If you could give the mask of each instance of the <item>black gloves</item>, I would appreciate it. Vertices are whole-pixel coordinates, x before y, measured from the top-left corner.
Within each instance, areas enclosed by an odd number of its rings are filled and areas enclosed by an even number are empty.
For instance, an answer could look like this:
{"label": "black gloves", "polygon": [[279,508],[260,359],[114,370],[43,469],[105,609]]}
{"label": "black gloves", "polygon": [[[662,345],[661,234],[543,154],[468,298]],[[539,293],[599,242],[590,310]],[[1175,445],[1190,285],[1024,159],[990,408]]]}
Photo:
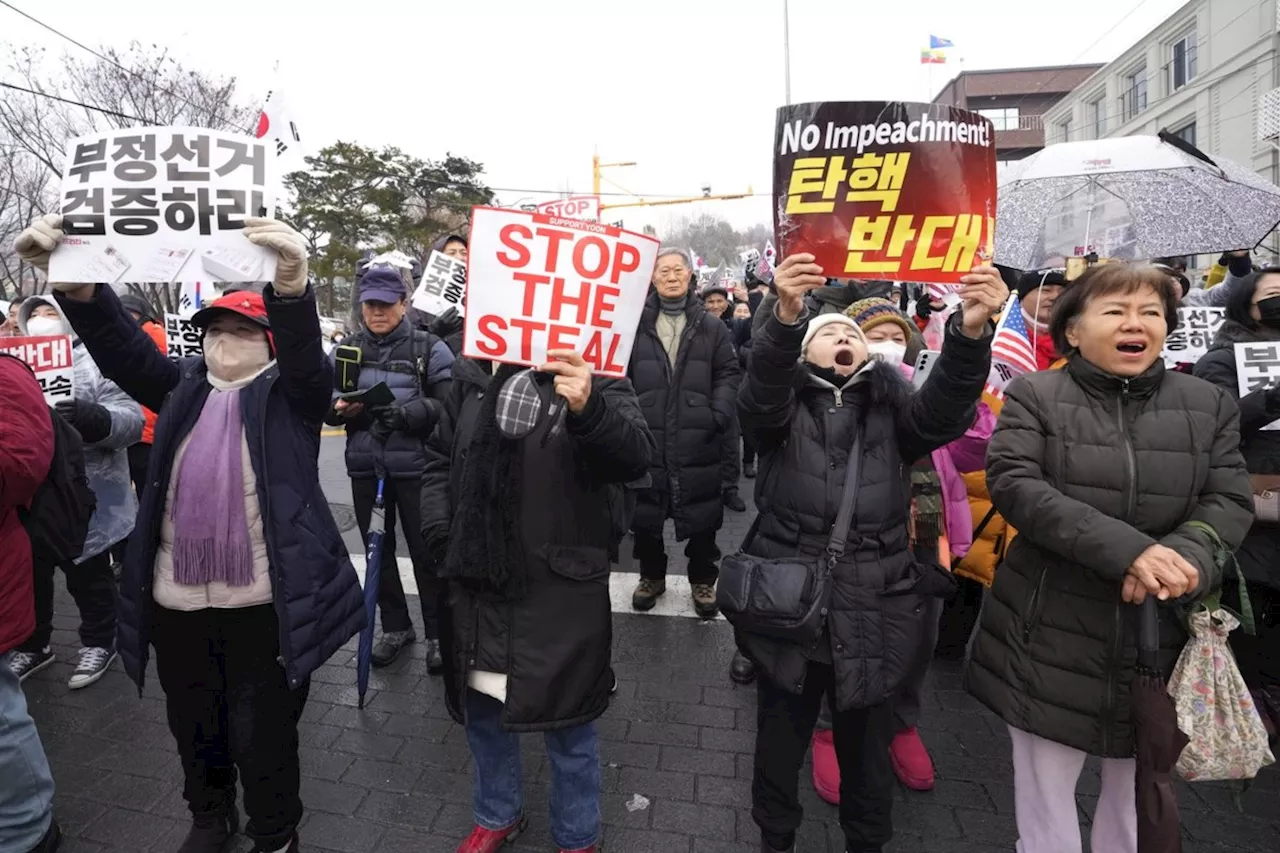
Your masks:
{"label": "black gloves", "polygon": [[429,564],[437,567],[443,564],[447,555],[449,529],[448,525],[442,524],[423,530],[422,534],[424,538],[427,559]]}
{"label": "black gloves", "polygon": [[92,444],[106,439],[111,433],[111,418],[109,412],[101,405],[80,399],[58,402],[54,408],[67,422],[77,429],[86,444]]}
{"label": "black gloves", "polygon": [[430,322],[427,328],[431,333],[443,339],[463,329],[465,321],[455,307],[450,307]]}
{"label": "black gloves", "polygon": [[430,398],[421,398],[402,405],[388,405],[371,409],[368,414],[372,421],[371,430],[379,440],[384,440],[393,432],[411,432],[425,438],[434,429],[441,411],[441,405],[437,400]]}

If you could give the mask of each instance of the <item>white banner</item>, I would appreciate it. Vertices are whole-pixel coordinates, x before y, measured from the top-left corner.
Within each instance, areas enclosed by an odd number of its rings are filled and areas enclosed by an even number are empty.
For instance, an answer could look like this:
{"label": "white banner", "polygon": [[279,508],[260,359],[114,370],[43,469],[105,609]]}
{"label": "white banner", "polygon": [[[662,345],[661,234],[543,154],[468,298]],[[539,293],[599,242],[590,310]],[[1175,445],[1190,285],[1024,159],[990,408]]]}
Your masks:
{"label": "white banner", "polygon": [[74,396],[74,375],[71,336],[59,335],[55,336],[43,336],[0,338],[0,350],[25,362],[33,371],[41,386],[46,402],[51,406],[59,402],[72,400]]}
{"label": "white banner", "polygon": [[[1258,390],[1268,389],[1280,383],[1280,342],[1259,342],[1257,343],[1238,343],[1234,345],[1238,384],[1238,391],[1241,397]],[[1280,419],[1262,428],[1266,430],[1280,430]]]}
{"label": "white banner", "polygon": [[202,355],[202,336],[200,331],[191,321],[188,317],[182,315],[166,313],[164,320],[168,357],[177,360],[189,357]]}
{"label": "white banner", "polygon": [[466,357],[535,366],[546,363],[548,350],[567,349],[579,352],[597,374],[624,377],[657,258],[657,239],[597,224],[527,212],[478,206],[473,212],[470,238],[464,352]]}
{"label": "white banner", "polygon": [[67,145],[60,204],[66,240],[51,256],[49,274],[53,281],[100,283],[130,282],[265,281],[274,277],[276,253],[250,244],[242,234],[244,216],[273,215],[275,200],[271,182],[276,162],[266,142],[207,129],[146,127],[121,130],[75,138]]}
{"label": "white banner", "polygon": [[1179,328],[1167,337],[1162,353],[1162,357],[1167,365],[1171,367],[1179,363],[1195,363],[1206,354],[1225,318],[1225,309],[1185,306],[1178,309],[1179,319]]}
{"label": "white banner", "polygon": [[465,293],[467,266],[465,261],[433,250],[424,267],[421,281],[413,296],[412,305],[422,311],[435,315],[441,314],[450,308],[456,308],[459,316],[465,316],[463,300]]}

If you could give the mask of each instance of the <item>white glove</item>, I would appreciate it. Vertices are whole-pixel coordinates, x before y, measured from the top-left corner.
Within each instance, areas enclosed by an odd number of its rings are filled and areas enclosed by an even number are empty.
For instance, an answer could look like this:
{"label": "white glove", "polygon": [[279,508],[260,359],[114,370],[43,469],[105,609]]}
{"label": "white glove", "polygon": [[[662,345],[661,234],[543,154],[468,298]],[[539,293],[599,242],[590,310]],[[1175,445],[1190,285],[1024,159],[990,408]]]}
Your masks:
{"label": "white glove", "polygon": [[245,217],[243,233],[253,245],[274,249],[278,255],[275,279],[272,285],[275,293],[284,297],[300,297],[306,290],[308,263],[306,242],[302,235],[284,223],[272,218]]}
{"label": "white glove", "polygon": [[15,242],[15,249],[21,261],[36,267],[47,275],[50,256],[60,243],[63,237],[61,214],[47,214],[33,222],[31,226],[21,232]]}

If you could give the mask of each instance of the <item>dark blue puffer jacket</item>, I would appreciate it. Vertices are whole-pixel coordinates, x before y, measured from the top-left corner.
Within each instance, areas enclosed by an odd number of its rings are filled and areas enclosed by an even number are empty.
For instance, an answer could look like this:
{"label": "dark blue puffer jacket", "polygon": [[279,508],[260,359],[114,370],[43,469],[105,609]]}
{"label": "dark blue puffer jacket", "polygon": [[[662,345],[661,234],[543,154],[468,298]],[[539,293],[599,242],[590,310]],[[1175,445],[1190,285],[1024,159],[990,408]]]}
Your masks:
{"label": "dark blue puffer jacket", "polygon": [[[240,391],[242,415],[262,514],[282,660],[288,684],[295,688],[363,627],[365,620],[362,589],[321,489],[318,474],[319,428],[331,402],[332,370],[323,351],[314,292],[295,299],[278,298],[269,285],[263,292],[276,352],[276,364]],[[146,485],[121,575],[117,645],[126,670],[141,690],[149,654],[154,566],[167,490],[177,449],[194,426],[211,389],[202,356],[175,362],[165,357],[121,305],[111,288],[100,286],[89,303],[57,297],[67,317],[104,373],[140,404],[158,413]]]}
{"label": "dark blue puffer jacket", "polygon": [[[394,479],[419,479],[426,468],[424,444],[433,431],[449,393],[454,357],[448,346],[429,332],[413,328],[407,318],[385,336],[376,336],[365,329],[343,342],[347,346],[359,347],[363,353],[356,390],[366,391],[381,381],[387,383],[410,424],[410,430],[393,432],[382,441],[371,432],[372,421],[366,414],[349,421],[332,414],[326,422],[345,426],[347,433],[345,457],[349,476],[355,479],[372,479],[377,476],[375,463],[380,459],[388,476]],[[419,385],[419,359],[425,368]],[[329,357],[332,364],[337,350]],[[335,402],[339,391],[334,391]]]}

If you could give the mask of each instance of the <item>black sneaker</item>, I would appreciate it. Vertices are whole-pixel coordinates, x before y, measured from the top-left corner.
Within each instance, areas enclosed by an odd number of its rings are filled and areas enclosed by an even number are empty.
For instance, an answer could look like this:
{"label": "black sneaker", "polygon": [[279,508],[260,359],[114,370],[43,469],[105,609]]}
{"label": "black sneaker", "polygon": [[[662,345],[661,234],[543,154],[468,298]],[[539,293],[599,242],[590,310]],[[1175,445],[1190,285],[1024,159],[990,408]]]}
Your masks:
{"label": "black sneaker", "polygon": [[639,611],[649,611],[654,607],[658,598],[664,594],[666,590],[665,579],[659,579],[641,578],[633,594],[632,601],[633,609]]}
{"label": "black sneaker", "polygon": [[417,640],[413,629],[402,631],[384,632],[381,638],[373,647],[371,655],[371,662],[374,667],[384,667],[394,662],[399,656],[403,649]]}
{"label": "black sneaker", "polygon": [[444,665],[440,649],[440,645],[438,639],[426,639],[426,664],[428,673],[433,675],[441,673]]}
{"label": "black sneaker", "polygon": [[117,654],[114,648],[94,647],[80,648],[76,667],[68,682],[68,688],[73,689],[79,689],[91,685],[105,675],[112,662],[116,659]]}
{"label": "black sneaker", "polygon": [[757,475],[757,470],[755,462],[744,463],[743,472],[744,476],[748,479],[754,479]]}
{"label": "black sneaker", "polygon": [[229,812],[200,814],[194,816],[191,828],[177,853],[221,853],[239,830],[239,813],[233,806]]}
{"label": "black sneaker", "polygon": [[729,489],[724,491],[723,496],[723,502],[726,507],[732,511],[737,512],[745,512],[747,508],[745,503],[738,493],[737,489]]}
{"label": "black sneaker", "polygon": [[732,660],[730,670],[730,676],[732,681],[738,684],[744,685],[752,683],[756,677],[756,668],[753,662],[739,651],[736,651]]}
{"label": "black sneaker", "polygon": [[296,853],[299,849],[299,843],[298,836],[295,834],[285,846],[277,848],[264,845],[262,842],[257,842],[249,853]]}
{"label": "black sneaker", "polygon": [[38,652],[31,652],[17,651],[12,654],[9,664],[11,670],[18,678],[20,683],[30,676],[54,663],[56,658],[50,647],[46,646]]}

